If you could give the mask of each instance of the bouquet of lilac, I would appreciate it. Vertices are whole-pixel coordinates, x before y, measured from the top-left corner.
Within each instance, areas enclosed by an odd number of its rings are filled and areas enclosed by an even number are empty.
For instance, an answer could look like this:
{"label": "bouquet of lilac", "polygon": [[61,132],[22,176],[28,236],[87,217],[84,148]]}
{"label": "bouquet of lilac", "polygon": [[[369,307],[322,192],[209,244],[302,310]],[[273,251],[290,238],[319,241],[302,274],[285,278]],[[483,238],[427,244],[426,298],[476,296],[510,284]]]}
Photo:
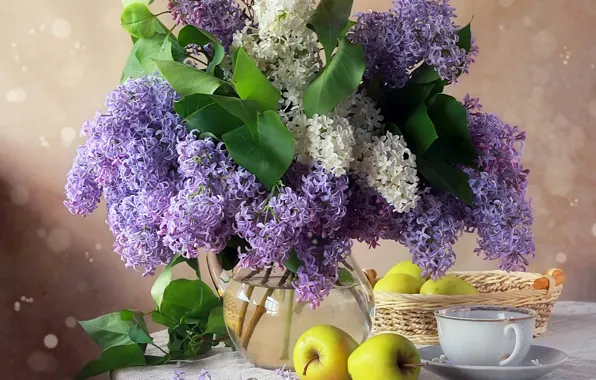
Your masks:
{"label": "bouquet of lilac", "polygon": [[467,73],[478,52],[469,26],[456,26],[455,13],[448,0],[394,0],[391,11],[358,14],[350,21],[352,0],[266,0],[246,0],[242,5],[230,0],[170,0],[168,6],[175,25],[168,29],[148,7],[150,0],[127,0],[120,20],[135,42],[122,74],[122,84],[107,96],[105,109],[82,127],[88,141],[79,148],[66,184],[66,205],[73,214],[87,215],[95,210],[103,196],[108,210],[107,222],[115,238],[114,248],[127,266],[151,275],[158,266],[196,259],[202,251],[214,251],[227,264],[262,270],[276,266],[291,270],[297,301],[319,305],[338,278],[338,266],[350,253],[353,239],[376,247],[382,239],[399,241],[410,250],[413,262],[434,278],[442,276],[455,262],[454,244],[463,231],[478,233],[478,255],[498,262],[502,270],[523,270],[534,253],[531,206],[526,194],[528,172],[520,162],[524,133],[482,110],[477,98],[456,99],[442,92],[462,74]]}

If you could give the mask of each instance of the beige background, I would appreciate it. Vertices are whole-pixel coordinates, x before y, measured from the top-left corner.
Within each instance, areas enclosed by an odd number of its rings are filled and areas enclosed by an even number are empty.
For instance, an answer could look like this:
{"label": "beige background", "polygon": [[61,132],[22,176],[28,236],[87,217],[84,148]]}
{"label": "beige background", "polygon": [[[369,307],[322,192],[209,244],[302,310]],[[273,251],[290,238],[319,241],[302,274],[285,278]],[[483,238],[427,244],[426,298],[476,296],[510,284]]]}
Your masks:
{"label": "beige background", "polygon": [[[131,42],[119,25],[120,2],[116,0],[32,0],[2,2],[0,31],[0,227],[0,370],[3,379],[61,380],[71,378],[83,363],[99,353],[74,322],[126,307],[148,310],[153,305],[149,293],[152,280],[125,268],[111,249],[112,238],[105,223],[103,210],[86,219],[71,216],[62,205],[64,180],[79,142],[78,127],[102,105],[104,96],[117,85]],[[592,40],[596,32],[596,0],[463,0],[455,1],[463,25],[474,15],[473,28],[482,52],[470,75],[449,91],[461,97],[468,92],[480,97],[487,111],[499,113],[507,122],[519,124],[529,134],[524,161],[531,170],[530,193],[534,200],[537,256],[530,270],[541,271],[554,266],[563,267],[570,278],[563,295],[567,299],[596,301],[596,256],[593,249],[596,238],[596,150],[593,146],[596,136],[596,46]],[[373,252],[358,244],[354,253],[362,266],[376,268],[382,273],[393,263],[407,257],[406,250],[389,241]],[[495,263],[482,261],[473,254],[474,236],[467,236],[458,246],[458,269],[494,268]],[[372,2],[356,1],[358,10],[388,8],[389,0]],[[156,0],[158,7],[164,7],[164,0]]]}

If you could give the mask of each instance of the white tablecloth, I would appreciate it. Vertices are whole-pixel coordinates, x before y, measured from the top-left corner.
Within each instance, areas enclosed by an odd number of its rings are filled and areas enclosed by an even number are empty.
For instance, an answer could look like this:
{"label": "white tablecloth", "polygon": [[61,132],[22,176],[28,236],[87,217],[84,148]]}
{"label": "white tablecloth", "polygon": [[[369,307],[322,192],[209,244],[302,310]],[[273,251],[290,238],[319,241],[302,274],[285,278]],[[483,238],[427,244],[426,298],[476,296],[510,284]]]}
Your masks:
{"label": "white tablecloth", "polygon": [[[596,303],[564,302],[559,302],[556,307],[551,317],[548,330],[543,336],[535,339],[535,344],[553,347],[563,350],[570,356],[565,365],[540,380],[596,380]],[[251,378],[258,380],[281,380],[281,377],[272,372],[256,368],[249,364],[237,354],[226,348],[217,347],[200,359],[195,361],[154,367],[137,367],[124,369],[113,372],[111,378],[115,380],[172,380],[176,371],[185,371],[185,380],[197,380],[201,370],[205,369],[209,371],[212,380],[247,380]],[[423,369],[418,380],[439,380],[437,376]],[[155,334],[156,343],[165,346],[167,341],[167,331]],[[150,352],[156,356],[159,352]]]}

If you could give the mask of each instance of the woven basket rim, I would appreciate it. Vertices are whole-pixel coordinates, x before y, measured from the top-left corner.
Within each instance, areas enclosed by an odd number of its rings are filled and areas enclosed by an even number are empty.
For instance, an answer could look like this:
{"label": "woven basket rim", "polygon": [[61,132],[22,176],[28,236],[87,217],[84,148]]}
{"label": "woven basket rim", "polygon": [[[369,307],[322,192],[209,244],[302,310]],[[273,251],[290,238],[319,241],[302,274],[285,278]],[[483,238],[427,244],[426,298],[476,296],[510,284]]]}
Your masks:
{"label": "woven basket rim", "polygon": [[[501,291],[496,291],[485,293],[458,295],[420,294],[395,293],[391,292],[380,292],[374,291],[374,296],[383,299],[390,299],[413,302],[419,301],[438,302],[442,301],[459,302],[467,300],[474,301],[484,299],[490,303],[490,298],[497,299],[509,299],[515,297],[533,298],[542,302],[548,302],[549,299],[558,298],[563,289],[563,284],[558,284],[550,289],[537,289],[530,287],[523,289],[516,289]],[[514,281],[517,279],[524,280],[530,280],[548,276],[539,273],[527,272],[507,272],[499,270],[490,270],[488,271],[459,271],[447,272],[446,275],[461,276],[493,276],[501,278],[508,278]]]}

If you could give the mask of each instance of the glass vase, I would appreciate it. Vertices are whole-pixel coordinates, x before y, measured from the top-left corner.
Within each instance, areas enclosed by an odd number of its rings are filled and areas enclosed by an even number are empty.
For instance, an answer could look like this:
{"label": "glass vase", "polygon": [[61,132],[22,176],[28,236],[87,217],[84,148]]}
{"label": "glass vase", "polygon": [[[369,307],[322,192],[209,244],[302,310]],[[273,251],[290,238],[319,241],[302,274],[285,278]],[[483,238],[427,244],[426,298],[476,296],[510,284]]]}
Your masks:
{"label": "glass vase", "polygon": [[261,368],[276,369],[284,366],[289,369],[294,369],[292,357],[293,348],[301,334],[310,328],[322,324],[333,325],[343,330],[360,343],[368,338],[374,317],[374,305],[372,289],[364,274],[352,258],[348,258],[345,264],[340,264],[340,276],[334,287],[318,307],[313,309],[308,302],[296,302],[295,291],[291,284],[291,274],[287,271],[273,268],[257,273],[245,268],[237,269],[232,273],[222,271],[218,266],[216,257],[209,257],[208,262],[212,277],[223,297],[224,317],[228,332],[239,352],[252,364]]}

